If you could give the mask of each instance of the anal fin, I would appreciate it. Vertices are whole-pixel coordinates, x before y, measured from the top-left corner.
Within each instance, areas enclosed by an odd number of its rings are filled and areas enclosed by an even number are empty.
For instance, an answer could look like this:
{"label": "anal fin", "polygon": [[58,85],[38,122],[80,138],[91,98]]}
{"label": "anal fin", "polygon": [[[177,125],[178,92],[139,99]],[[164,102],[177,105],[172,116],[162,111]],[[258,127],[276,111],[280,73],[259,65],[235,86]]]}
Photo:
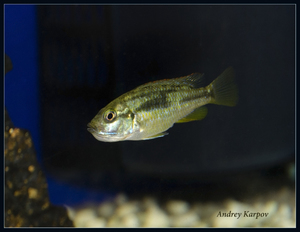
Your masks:
{"label": "anal fin", "polygon": [[203,106],[198,108],[197,108],[191,113],[185,117],[177,121],[176,123],[182,123],[198,120],[202,120],[206,116],[208,111],[207,108],[208,107]]}

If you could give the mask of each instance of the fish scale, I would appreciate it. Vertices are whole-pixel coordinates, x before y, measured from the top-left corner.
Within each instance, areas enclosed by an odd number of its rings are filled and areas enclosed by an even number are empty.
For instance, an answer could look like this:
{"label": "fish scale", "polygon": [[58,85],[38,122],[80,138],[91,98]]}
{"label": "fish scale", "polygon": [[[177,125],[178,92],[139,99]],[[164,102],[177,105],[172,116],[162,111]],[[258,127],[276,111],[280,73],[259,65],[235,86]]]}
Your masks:
{"label": "fish scale", "polygon": [[[191,88],[188,92],[185,87],[183,91],[176,90],[176,92],[171,93],[167,94],[167,97],[163,97],[157,101],[157,106],[152,104],[150,108],[135,112],[137,115],[137,120],[139,121],[142,128],[150,128],[142,134],[146,137],[152,136],[159,133],[159,132],[164,131],[173,126],[174,122],[175,122],[184,117],[200,106],[208,103],[209,98],[205,99],[199,98],[205,92],[204,89],[199,89],[191,91]],[[147,112],[147,117],[142,117],[146,120],[142,120],[141,114],[145,116],[145,112]],[[164,91],[158,90],[162,97],[164,95]],[[189,98],[189,100],[184,100],[185,98]]]}

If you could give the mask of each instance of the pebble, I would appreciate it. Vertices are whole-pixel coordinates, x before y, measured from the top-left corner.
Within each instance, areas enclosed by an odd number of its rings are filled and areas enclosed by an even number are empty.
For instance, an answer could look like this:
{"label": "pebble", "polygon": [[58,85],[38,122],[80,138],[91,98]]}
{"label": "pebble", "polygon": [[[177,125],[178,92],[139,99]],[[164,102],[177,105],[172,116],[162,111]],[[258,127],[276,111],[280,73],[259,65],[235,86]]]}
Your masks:
{"label": "pebble", "polygon": [[122,217],[129,214],[134,213],[135,213],[139,210],[138,203],[136,202],[127,202],[119,206],[118,207],[115,211],[115,214],[120,217]]}
{"label": "pebble", "polygon": [[152,206],[153,205],[157,205],[157,201],[152,197],[146,196],[148,197],[144,197],[144,199],[142,201],[142,207],[147,208]]}
{"label": "pebble", "polygon": [[133,228],[134,227],[138,227],[140,226],[140,222],[137,215],[133,213],[131,213],[127,215],[122,218],[122,223],[124,226],[125,227]]}
{"label": "pebble", "polygon": [[123,227],[121,223],[120,222],[120,218],[118,216],[114,215],[108,219],[106,226],[109,227]]}
{"label": "pebble", "polygon": [[173,216],[171,219],[171,226],[174,227],[192,227],[196,225],[200,220],[200,218],[198,214],[194,211],[192,210],[182,215]]}
{"label": "pebble", "polygon": [[270,217],[277,212],[278,207],[278,203],[273,200],[269,201],[267,201],[263,209],[264,211],[269,213]]}
{"label": "pebble", "polygon": [[[257,196],[248,201],[238,201],[234,199],[228,199],[222,202],[203,202],[199,201],[192,204],[184,201],[174,199],[169,200],[165,203],[159,204],[157,199],[149,196],[140,201],[131,200],[129,201],[127,196],[123,194],[118,195],[113,202],[105,202],[96,207],[90,205],[80,209],[72,208],[67,206],[69,216],[73,221],[75,227],[92,227],[96,228],[107,227],[125,227],[129,228],[144,227],[224,227],[232,228],[237,227],[289,227],[296,228],[295,220],[296,216],[295,199],[293,190],[284,188],[279,191],[262,196]],[[239,212],[243,213],[239,220],[235,217],[216,217],[220,211],[222,212]],[[254,217],[245,217],[244,211],[269,213],[267,217],[260,217],[257,219]]]}
{"label": "pebble", "polygon": [[250,205],[237,201],[233,199],[229,199],[227,200],[226,200],[224,205],[225,205],[227,211],[230,212],[228,211],[235,212],[242,212],[246,210],[252,211],[253,209]]}
{"label": "pebble", "polygon": [[293,211],[293,215],[292,220],[295,221],[296,221],[296,207],[294,207]]}
{"label": "pebble", "polygon": [[217,228],[220,227],[229,228],[236,227],[237,221],[237,220],[231,217],[218,217],[214,216],[214,218],[212,222],[212,226]]}
{"label": "pebble", "polygon": [[112,202],[105,202],[101,204],[100,204],[97,210],[97,213],[102,217],[107,218],[113,215],[115,208],[114,203]]}
{"label": "pebble", "polygon": [[229,217],[221,216],[217,216],[220,212],[223,213],[230,213],[228,212],[235,213],[243,213],[245,209],[250,211],[252,210],[251,206],[233,199],[226,199],[228,200],[224,201],[224,207],[226,208],[220,208],[215,211],[211,216],[212,224],[213,227],[225,227],[227,228],[238,227],[246,221],[248,221],[248,222],[253,220],[253,218],[246,218],[246,219],[241,216],[238,218],[233,216]]}
{"label": "pebble", "polygon": [[198,221],[198,223],[197,221],[193,227],[198,228],[203,228],[210,227],[208,223],[203,221]]}
{"label": "pebble", "polygon": [[74,226],[77,227],[86,227],[86,223],[87,221],[96,219],[96,212],[91,208],[84,208],[86,209],[82,209],[77,212],[74,218]]}
{"label": "pebble", "polygon": [[120,195],[117,195],[114,202],[118,205],[121,205],[125,203],[125,201],[126,203],[128,199],[126,195],[122,193],[118,194]]}
{"label": "pebble", "polygon": [[74,221],[76,213],[76,209],[73,208],[67,205],[63,205],[66,207],[68,216],[70,219],[70,220]]}
{"label": "pebble", "polygon": [[219,207],[221,206],[217,204],[212,202],[208,202],[207,204],[197,203],[195,203],[193,207],[197,213],[202,219],[206,219],[211,217],[211,215],[215,215],[215,212],[222,209],[222,207]]}
{"label": "pebble", "polygon": [[284,204],[280,204],[276,213],[271,219],[271,225],[274,227],[291,227],[290,222],[292,217],[292,213],[291,209],[288,205]]}
{"label": "pebble", "polygon": [[38,195],[38,190],[35,188],[30,188],[29,186],[28,191],[28,195],[29,199],[36,199]]}
{"label": "pebble", "polygon": [[158,207],[154,206],[150,207],[146,210],[144,218],[144,221],[142,225],[144,227],[167,227],[171,224],[170,223],[169,219],[166,213]]}
{"label": "pebble", "polygon": [[92,228],[102,228],[106,226],[106,220],[104,218],[98,217],[99,218],[92,219],[87,221],[85,225],[85,227]]}
{"label": "pebble", "polygon": [[186,213],[189,209],[189,204],[187,202],[179,200],[171,200],[166,203],[166,208],[169,213],[173,215],[177,215]]}

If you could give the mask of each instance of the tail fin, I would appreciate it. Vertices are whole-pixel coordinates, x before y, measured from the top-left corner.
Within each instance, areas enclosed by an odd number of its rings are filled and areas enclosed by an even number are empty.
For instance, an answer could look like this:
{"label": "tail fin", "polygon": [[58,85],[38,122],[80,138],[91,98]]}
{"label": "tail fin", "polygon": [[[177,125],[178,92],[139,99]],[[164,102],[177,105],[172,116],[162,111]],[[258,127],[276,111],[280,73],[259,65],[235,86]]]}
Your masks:
{"label": "tail fin", "polygon": [[208,87],[212,92],[212,99],[211,103],[216,104],[228,106],[234,106],[237,104],[238,98],[238,90],[234,80],[235,76],[234,68],[230,67],[229,67],[211,83]]}

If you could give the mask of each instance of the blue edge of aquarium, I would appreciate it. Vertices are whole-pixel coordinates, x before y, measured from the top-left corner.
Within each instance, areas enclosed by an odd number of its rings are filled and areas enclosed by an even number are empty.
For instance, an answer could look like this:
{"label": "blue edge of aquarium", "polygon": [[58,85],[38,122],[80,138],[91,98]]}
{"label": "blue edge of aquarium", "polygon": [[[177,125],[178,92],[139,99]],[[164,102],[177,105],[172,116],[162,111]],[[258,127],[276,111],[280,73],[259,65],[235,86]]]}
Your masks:
{"label": "blue edge of aquarium", "polygon": [[[33,141],[39,163],[41,163],[41,146],[39,125],[40,121],[39,97],[38,66],[37,11],[37,6],[33,5],[5,5],[5,53],[11,58],[13,65],[12,71],[8,72],[5,78],[5,94],[4,98],[5,106],[15,127],[26,129],[30,131]],[[58,205],[75,205],[83,203],[87,201],[100,202],[104,199],[109,196],[103,192],[95,192],[85,189],[81,189],[61,183],[47,176],[49,196],[51,203]]]}

